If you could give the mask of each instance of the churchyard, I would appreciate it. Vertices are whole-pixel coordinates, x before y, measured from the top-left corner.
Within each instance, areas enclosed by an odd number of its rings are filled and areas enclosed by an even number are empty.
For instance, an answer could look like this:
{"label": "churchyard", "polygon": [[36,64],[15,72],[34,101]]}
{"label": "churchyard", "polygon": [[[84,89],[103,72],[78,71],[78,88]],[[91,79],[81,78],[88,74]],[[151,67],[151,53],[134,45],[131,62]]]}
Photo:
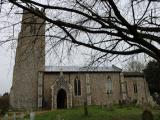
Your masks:
{"label": "churchyard", "polygon": [[[142,120],[142,117],[143,109],[139,107],[128,106],[126,107],[114,106],[111,108],[110,109],[105,106],[89,106],[88,109],[88,116],[85,116],[84,113],[84,108],[82,107],[75,108],[69,109],[61,109],[49,111],[45,111],[29,112],[10,112],[1,117],[2,120]],[[160,120],[160,109],[150,109],[152,112],[154,120]],[[148,120],[147,118],[146,120]]]}

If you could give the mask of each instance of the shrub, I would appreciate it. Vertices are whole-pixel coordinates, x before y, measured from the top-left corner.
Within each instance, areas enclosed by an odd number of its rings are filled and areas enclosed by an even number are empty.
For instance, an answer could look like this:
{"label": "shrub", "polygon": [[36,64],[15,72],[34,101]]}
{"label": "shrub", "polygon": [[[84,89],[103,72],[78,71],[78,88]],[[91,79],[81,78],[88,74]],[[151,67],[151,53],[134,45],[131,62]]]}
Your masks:
{"label": "shrub", "polygon": [[8,111],[9,107],[9,95],[4,94],[4,96],[1,96],[0,99],[0,114],[4,114]]}
{"label": "shrub", "polygon": [[142,116],[142,120],[153,120],[153,115],[151,111],[147,109],[145,111],[144,109]]}

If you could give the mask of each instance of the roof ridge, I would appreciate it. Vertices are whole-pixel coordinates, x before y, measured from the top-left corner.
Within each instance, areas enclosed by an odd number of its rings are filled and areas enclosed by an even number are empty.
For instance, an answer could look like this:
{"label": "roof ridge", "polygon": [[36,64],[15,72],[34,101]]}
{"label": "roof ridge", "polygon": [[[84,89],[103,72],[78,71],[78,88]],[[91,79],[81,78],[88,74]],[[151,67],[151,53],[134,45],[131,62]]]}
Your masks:
{"label": "roof ridge", "polygon": [[88,71],[93,72],[108,72],[106,71],[111,72],[121,72],[121,69],[117,68],[119,67],[110,66],[112,67],[104,66],[99,66],[101,67],[93,66],[45,66],[45,71],[48,72],[46,71],[51,72],[58,72],[62,70],[64,71],[71,72],[90,72]]}

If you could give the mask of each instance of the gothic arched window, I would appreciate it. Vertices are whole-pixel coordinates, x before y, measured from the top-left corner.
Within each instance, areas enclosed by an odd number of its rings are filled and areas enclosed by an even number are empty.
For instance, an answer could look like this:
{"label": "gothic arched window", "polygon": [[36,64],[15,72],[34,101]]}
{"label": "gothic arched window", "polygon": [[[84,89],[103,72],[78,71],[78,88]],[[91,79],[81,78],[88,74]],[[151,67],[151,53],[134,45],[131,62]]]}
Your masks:
{"label": "gothic arched window", "polygon": [[74,81],[74,88],[75,96],[80,96],[81,94],[81,83],[79,79],[78,78],[77,76]]}
{"label": "gothic arched window", "polygon": [[137,84],[135,83],[133,83],[134,91],[134,93],[137,93]]}
{"label": "gothic arched window", "polygon": [[108,94],[112,94],[112,81],[110,76],[108,76],[106,83],[106,93]]}

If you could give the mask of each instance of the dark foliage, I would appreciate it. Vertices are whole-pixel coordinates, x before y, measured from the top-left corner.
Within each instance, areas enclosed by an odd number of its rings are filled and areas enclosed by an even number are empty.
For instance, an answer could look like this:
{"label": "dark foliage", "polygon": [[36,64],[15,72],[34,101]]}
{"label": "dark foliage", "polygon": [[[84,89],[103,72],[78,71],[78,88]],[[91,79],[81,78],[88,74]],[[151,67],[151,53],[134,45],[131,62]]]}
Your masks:
{"label": "dark foliage", "polygon": [[9,107],[9,95],[10,94],[6,93],[4,95],[0,97],[0,111],[1,109],[0,114],[4,114],[8,111]]}
{"label": "dark foliage", "polygon": [[154,92],[160,93],[160,63],[159,63],[155,61],[150,61],[147,65],[144,71],[144,74],[149,86],[149,89],[151,93],[152,94],[156,93]]}
{"label": "dark foliage", "polygon": [[149,110],[144,110],[143,114],[142,115],[142,120],[153,120],[153,115],[151,111]]}
{"label": "dark foliage", "polygon": [[150,61],[147,65],[144,71],[144,74],[146,79],[148,83],[149,89],[152,95],[154,100],[155,100],[157,104],[160,104],[160,63],[159,63],[155,61]]}

